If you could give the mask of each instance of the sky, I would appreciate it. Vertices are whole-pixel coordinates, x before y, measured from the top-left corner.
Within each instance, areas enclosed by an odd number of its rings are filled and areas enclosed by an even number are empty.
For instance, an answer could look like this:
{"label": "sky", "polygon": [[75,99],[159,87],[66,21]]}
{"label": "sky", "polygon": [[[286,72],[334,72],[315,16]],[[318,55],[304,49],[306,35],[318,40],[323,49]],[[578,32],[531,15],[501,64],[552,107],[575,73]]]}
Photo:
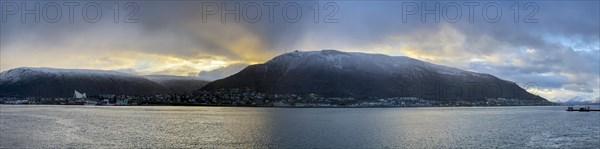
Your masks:
{"label": "sky", "polygon": [[523,86],[534,83],[533,92],[552,101],[565,101],[571,99],[594,101],[600,100],[600,1],[431,1],[355,1],[130,1],[0,1],[0,72],[19,67],[47,67],[114,70],[141,75],[151,74],[197,76],[212,80],[228,76],[251,64],[262,63],[277,55],[297,50],[306,51],[329,49],[352,52],[379,53],[396,56],[406,56],[429,62],[481,73],[488,73]]}

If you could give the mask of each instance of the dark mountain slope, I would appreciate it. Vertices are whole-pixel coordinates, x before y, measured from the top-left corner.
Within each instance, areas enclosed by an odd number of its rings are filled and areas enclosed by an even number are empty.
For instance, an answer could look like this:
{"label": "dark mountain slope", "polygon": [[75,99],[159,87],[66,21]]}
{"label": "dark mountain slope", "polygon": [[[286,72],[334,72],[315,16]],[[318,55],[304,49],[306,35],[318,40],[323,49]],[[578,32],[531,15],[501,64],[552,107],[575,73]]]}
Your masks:
{"label": "dark mountain slope", "polygon": [[313,93],[331,97],[353,97],[357,98],[376,97],[417,97],[434,100],[482,100],[488,98],[516,98],[524,100],[546,100],[538,96],[529,93],[514,83],[500,79],[491,75],[466,71],[454,68],[433,64],[402,56],[390,56],[379,54],[356,53],[331,50],[296,52],[288,53],[278,56],[263,64],[252,65],[229,77],[209,83],[201,89],[206,90],[211,90],[223,88],[253,88],[261,92],[273,94],[306,94]]}

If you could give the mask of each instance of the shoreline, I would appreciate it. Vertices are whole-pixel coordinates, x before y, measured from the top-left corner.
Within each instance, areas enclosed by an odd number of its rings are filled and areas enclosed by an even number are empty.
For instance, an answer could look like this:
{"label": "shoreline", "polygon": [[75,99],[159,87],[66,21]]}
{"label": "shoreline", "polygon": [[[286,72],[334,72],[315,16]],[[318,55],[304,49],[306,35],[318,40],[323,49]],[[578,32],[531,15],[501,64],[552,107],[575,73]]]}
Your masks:
{"label": "shoreline", "polygon": [[104,107],[166,107],[170,106],[179,107],[242,107],[246,108],[250,107],[261,108],[423,108],[446,107],[471,107],[475,108],[488,107],[527,107],[550,106],[564,107],[573,106],[600,106],[600,104],[584,105],[525,105],[518,105],[496,106],[258,106],[236,105],[198,105],[168,104],[164,104],[142,105],[89,105],[67,104],[0,104],[1,105],[14,105],[18,106],[25,105],[31,105],[35,106],[40,105],[40,106],[45,105],[69,106]]}

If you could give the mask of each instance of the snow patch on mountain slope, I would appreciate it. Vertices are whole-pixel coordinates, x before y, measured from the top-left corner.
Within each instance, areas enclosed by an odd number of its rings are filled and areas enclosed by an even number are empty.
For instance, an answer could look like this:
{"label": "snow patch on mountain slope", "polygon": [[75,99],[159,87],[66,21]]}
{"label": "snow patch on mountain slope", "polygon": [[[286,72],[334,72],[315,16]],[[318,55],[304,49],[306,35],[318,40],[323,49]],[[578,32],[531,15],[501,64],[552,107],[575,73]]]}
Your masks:
{"label": "snow patch on mountain slope", "polygon": [[493,77],[490,75],[467,71],[455,68],[434,64],[403,56],[391,56],[380,54],[373,54],[353,52],[343,52],[335,50],[323,50],[321,51],[295,51],[278,56],[267,62],[264,64],[286,64],[287,70],[293,69],[299,66],[308,65],[312,65],[331,66],[336,69],[344,69],[344,66],[349,67],[354,67],[357,65],[363,65],[370,68],[385,71],[391,73],[395,70],[407,70],[401,72],[409,72],[408,70],[425,71],[427,70],[436,72],[440,74],[447,75],[467,77],[469,76],[486,77]]}
{"label": "snow patch on mountain slope", "polygon": [[115,71],[102,70],[80,69],[69,69],[49,68],[41,67],[43,68],[25,67],[21,67],[5,71],[0,73],[0,83],[12,82],[16,82],[26,78],[30,78],[34,76],[45,75],[54,75],[83,76],[90,77],[95,76],[99,76],[108,77],[112,76],[127,77],[139,77],[134,75]]}

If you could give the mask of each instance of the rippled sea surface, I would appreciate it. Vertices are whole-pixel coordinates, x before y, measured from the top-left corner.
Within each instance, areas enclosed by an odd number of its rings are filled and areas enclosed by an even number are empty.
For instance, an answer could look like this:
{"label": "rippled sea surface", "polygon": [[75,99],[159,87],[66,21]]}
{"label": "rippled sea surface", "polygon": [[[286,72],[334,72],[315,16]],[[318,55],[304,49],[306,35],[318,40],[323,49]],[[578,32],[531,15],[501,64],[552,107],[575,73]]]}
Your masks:
{"label": "rippled sea surface", "polygon": [[167,106],[145,107],[53,106],[42,106],[0,105],[0,148],[57,148],[118,147],[131,148],[150,147],[169,148],[173,147],[240,148],[418,148],[598,148],[600,144],[600,112],[565,112],[566,107],[481,107],[423,108],[254,108],[232,107],[171,107]]}

